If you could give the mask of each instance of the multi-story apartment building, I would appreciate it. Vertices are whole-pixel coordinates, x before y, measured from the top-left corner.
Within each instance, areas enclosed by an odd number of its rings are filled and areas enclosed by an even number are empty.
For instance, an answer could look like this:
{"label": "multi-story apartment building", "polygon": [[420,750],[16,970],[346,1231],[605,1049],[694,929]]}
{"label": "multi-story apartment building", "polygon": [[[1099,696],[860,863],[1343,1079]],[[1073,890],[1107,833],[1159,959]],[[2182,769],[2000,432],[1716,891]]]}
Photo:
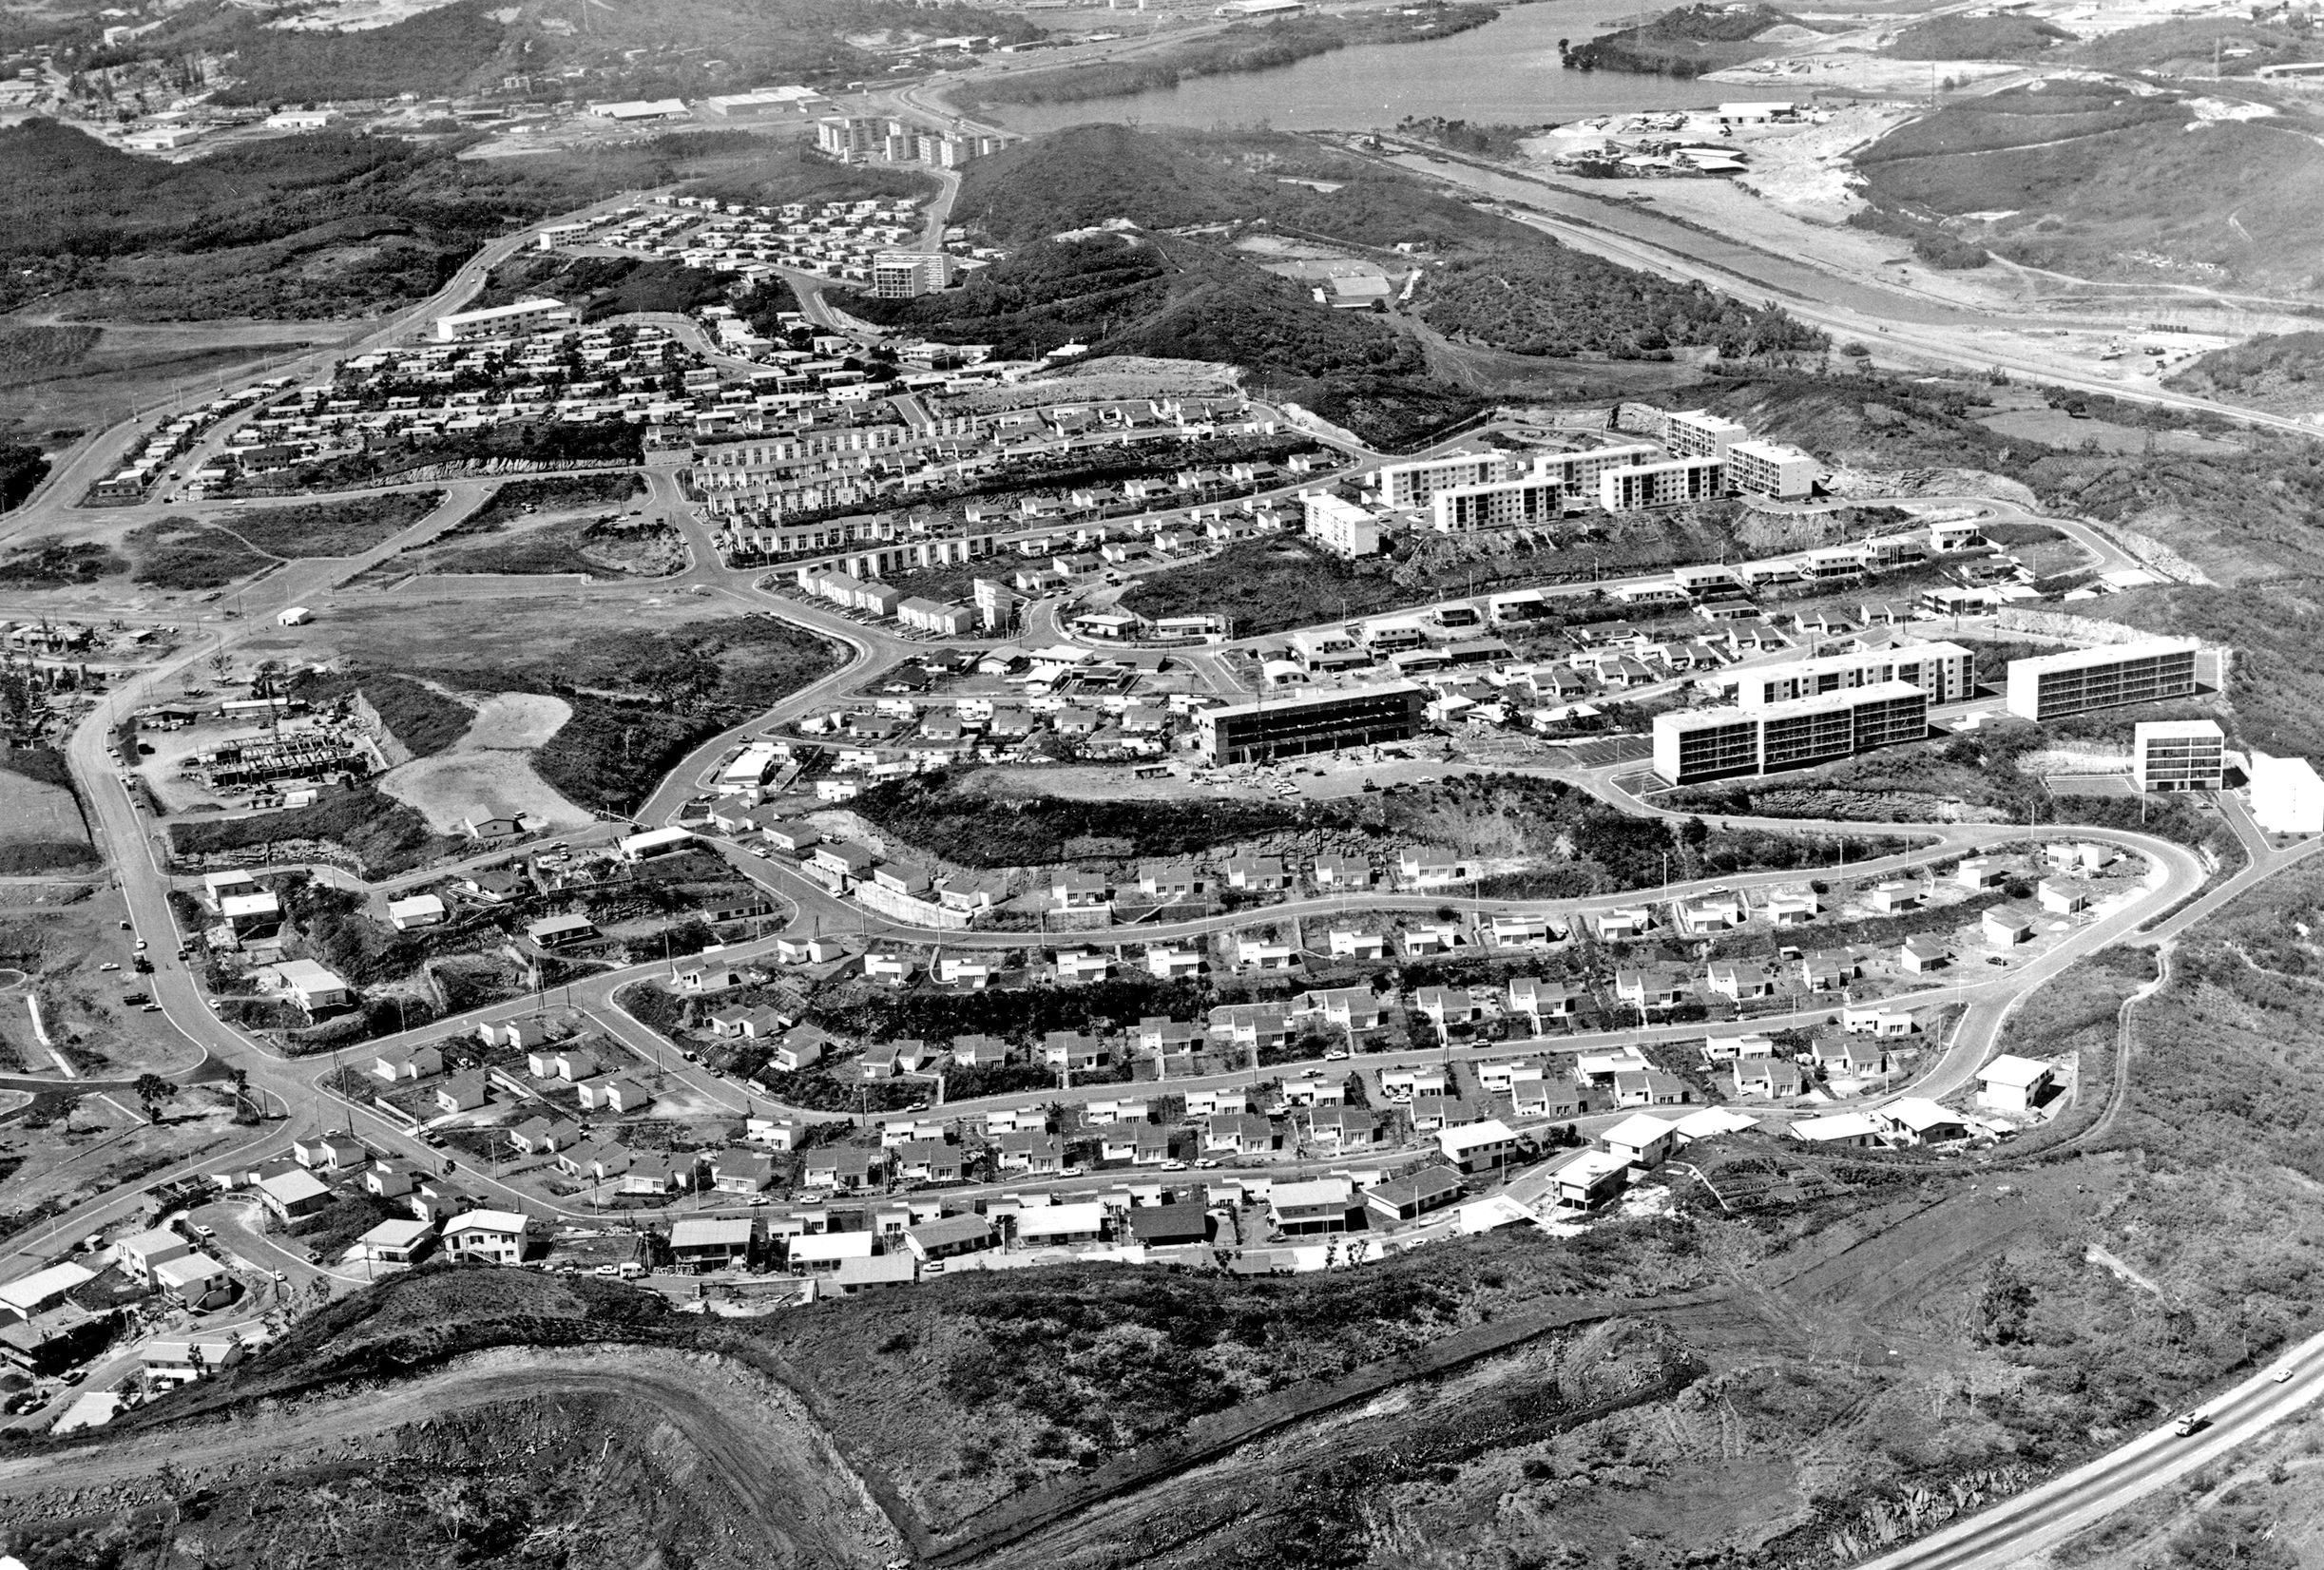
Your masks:
{"label": "multi-story apartment building", "polygon": [[1661,459],[1661,450],[1649,444],[1633,444],[1583,450],[1569,452],[1546,452],[1535,455],[1531,471],[1536,479],[1554,480],[1567,496],[1588,497],[1598,495],[1601,476],[1609,470],[1633,468]]}
{"label": "multi-story apartment building", "polygon": [[1749,439],[1749,429],[1740,424],[1700,410],[1686,412],[1675,412],[1664,416],[1663,442],[1674,457],[1704,457],[1726,458],[1733,444]]}
{"label": "multi-story apartment building", "polygon": [[1681,710],[1656,716],[1653,725],[1653,768],[1670,785],[1805,768],[1883,747],[1924,738],[1928,733],[1928,693],[1901,681],[1888,681],[1752,709]]}
{"label": "multi-story apartment building", "polygon": [[1346,560],[1377,554],[1381,547],[1382,532],[1378,519],[1368,509],[1325,490],[1303,496],[1306,535],[1323,548]]}
{"label": "multi-story apartment building", "polygon": [[1738,491],[1783,500],[1811,496],[1822,467],[1814,456],[1795,447],[1758,441],[1736,441],[1726,450],[1729,481]]}
{"label": "multi-story apartment building", "polygon": [[953,258],[946,253],[887,252],[874,257],[872,267],[874,294],[878,298],[911,298],[942,290],[951,282]]}
{"label": "multi-story apartment building", "polygon": [[2016,660],[2007,666],[2006,705],[2010,713],[2038,721],[2098,708],[2185,698],[2195,693],[2198,641],[2187,638],[2159,638]]}
{"label": "multi-story apartment building", "polygon": [[2134,726],[2134,777],[2141,791],[2166,791],[2220,790],[2224,788],[2224,735],[2218,722],[2208,719],[2142,722]]}
{"label": "multi-story apartment building", "polygon": [[1526,477],[1436,489],[1431,498],[1434,527],[1441,533],[1457,533],[1551,522],[1563,516],[1563,487],[1555,478]]}
{"label": "multi-story apartment building", "polygon": [[1195,717],[1199,748],[1210,763],[1227,764],[1409,740],[1417,734],[1428,694],[1409,681],[1309,693],[1303,696],[1207,709]]}
{"label": "multi-story apartment building", "polygon": [[1931,705],[1958,701],[1973,694],[1973,656],[1969,650],[1950,641],[1902,643],[1888,648],[1847,652],[1735,672],[1738,706],[1755,710],[1847,689],[1901,681],[1923,690]]}
{"label": "multi-story apartment building", "polygon": [[1417,508],[1427,507],[1437,489],[1479,485],[1516,478],[1523,472],[1518,459],[1506,453],[1481,453],[1389,464],[1377,471],[1381,501],[1390,507]]}
{"label": "multi-story apartment building", "polygon": [[1600,505],[1608,512],[1638,510],[1716,498],[1726,493],[1724,459],[1697,456],[1606,470],[1600,475]]}

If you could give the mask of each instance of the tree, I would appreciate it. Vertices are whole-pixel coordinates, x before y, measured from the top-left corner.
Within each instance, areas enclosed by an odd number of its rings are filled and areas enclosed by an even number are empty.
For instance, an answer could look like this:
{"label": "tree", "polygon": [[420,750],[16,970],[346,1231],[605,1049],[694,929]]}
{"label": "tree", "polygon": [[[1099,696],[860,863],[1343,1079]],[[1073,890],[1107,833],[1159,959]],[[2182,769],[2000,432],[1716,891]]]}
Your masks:
{"label": "tree", "polygon": [[158,1122],[159,1104],[177,1093],[178,1086],[151,1071],[140,1075],[132,1087],[132,1093],[139,1101],[149,1122]]}
{"label": "tree", "polygon": [[1995,1259],[1988,1272],[1976,1304],[1971,1334],[1978,1346],[2003,1346],[2021,1339],[2027,1316],[2036,1297],[2033,1292],[2006,1255]]}

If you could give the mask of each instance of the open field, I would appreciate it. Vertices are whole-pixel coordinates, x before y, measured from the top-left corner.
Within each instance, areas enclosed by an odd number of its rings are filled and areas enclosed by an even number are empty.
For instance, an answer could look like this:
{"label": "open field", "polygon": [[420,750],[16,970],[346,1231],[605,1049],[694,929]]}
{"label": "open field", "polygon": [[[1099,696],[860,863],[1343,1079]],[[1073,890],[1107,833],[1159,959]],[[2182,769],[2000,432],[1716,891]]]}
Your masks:
{"label": "open field", "polygon": [[261,322],[149,324],[60,322],[16,318],[0,321],[0,432],[30,436],[100,428],[125,417],[133,408],[149,408],[162,395],[202,396],[248,363],[337,337],[343,329],[334,322],[303,323],[291,330]]}
{"label": "open field", "polygon": [[323,502],[240,508],[222,517],[218,526],[268,554],[287,559],[357,556],[419,522],[443,503],[444,493],[437,490],[410,490]]}
{"label": "open field", "polygon": [[546,745],[571,717],[571,706],[557,698],[528,694],[499,694],[483,701],[468,732],[448,751],[400,766],[378,777],[380,791],[419,810],[438,833],[453,833],[467,818],[531,816],[545,820],[556,828],[579,827],[594,820],[589,813],[575,807],[540,779],[527,755]]}
{"label": "open field", "polygon": [[60,755],[45,749],[0,749],[0,876],[92,867],[97,860],[87,828]]}

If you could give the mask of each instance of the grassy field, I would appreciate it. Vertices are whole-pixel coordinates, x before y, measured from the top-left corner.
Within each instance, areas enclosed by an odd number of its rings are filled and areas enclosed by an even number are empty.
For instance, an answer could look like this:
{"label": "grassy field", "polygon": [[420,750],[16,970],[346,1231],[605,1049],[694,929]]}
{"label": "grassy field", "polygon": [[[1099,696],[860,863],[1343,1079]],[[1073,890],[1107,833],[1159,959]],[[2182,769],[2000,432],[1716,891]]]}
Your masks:
{"label": "grassy field", "polygon": [[2174,94],[2126,98],[2102,83],[2080,87],[2053,80],[2039,93],[2020,88],[1948,103],[1934,114],[1908,123],[1854,156],[1873,209],[1891,214],[2004,215],[1950,225],[1950,232],[2020,262],[2088,277],[2199,282],[2228,280],[2291,282],[2312,267],[2311,239],[2299,215],[2324,197],[2324,149],[2288,119],[2202,122]]}
{"label": "grassy field", "polygon": [[124,541],[134,564],[134,582],[165,589],[191,590],[220,587],[245,579],[274,564],[275,560],[227,529],[182,518],[167,518],[131,530]]}
{"label": "grassy field", "polygon": [[98,859],[62,756],[47,748],[0,748],[0,875],[20,875],[91,867]]}
{"label": "grassy field", "polygon": [[419,522],[441,504],[445,495],[441,490],[422,489],[309,504],[243,508],[224,516],[220,525],[259,549],[284,558],[357,556]]}

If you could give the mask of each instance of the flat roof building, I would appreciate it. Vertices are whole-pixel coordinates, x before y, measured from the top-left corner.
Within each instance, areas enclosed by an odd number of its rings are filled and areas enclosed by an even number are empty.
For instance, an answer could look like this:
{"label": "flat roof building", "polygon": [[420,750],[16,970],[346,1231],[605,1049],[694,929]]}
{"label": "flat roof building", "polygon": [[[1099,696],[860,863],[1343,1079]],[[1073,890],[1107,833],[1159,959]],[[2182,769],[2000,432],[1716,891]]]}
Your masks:
{"label": "flat roof building", "polygon": [[1795,447],[1757,441],[1732,442],[1725,453],[1730,482],[1738,491],[1778,499],[1796,499],[1811,495],[1823,466],[1812,455]]}
{"label": "flat roof building", "polygon": [[1433,459],[1414,460],[1386,465],[1376,472],[1383,504],[1394,508],[1418,508],[1428,506],[1437,489],[1472,486],[1518,477],[1517,460],[1503,452],[1456,454]]}
{"label": "flat roof building", "polygon": [[1690,456],[1662,462],[1608,469],[1600,474],[1599,504],[1608,512],[1638,510],[1722,497],[1726,489],[1725,460],[1711,456]]}
{"label": "flat roof building", "polygon": [[1883,747],[1924,738],[1928,733],[1928,693],[1901,681],[1887,681],[1757,708],[1679,711],[1656,716],[1653,724],[1654,773],[1670,784],[1806,768]]}
{"label": "flat roof building", "polygon": [[449,314],[436,317],[436,331],[438,341],[451,342],[471,336],[494,335],[504,330],[520,327],[528,330],[553,326],[578,325],[578,312],[557,299],[538,297],[471,311]]}
{"label": "flat roof building", "polygon": [[1896,681],[1921,688],[1934,704],[1967,699],[1973,692],[1974,657],[1967,647],[1948,641],[1901,643],[1888,648],[1848,652],[1734,671],[1738,705],[1753,710],[1849,689]]}
{"label": "flat roof building", "polygon": [[1564,513],[1564,488],[1557,478],[1526,477],[1438,488],[1431,497],[1434,527],[1442,533],[1457,533],[1557,521]]}
{"label": "flat roof building", "polygon": [[2251,756],[2251,801],[2254,819],[2263,831],[2273,833],[2304,835],[2324,833],[2324,783],[2307,758],[2299,756],[2276,757],[2254,751]]}
{"label": "flat roof building", "polygon": [[1379,521],[1370,510],[1329,491],[1318,491],[1303,495],[1304,526],[1308,538],[1338,558],[1353,559],[1379,554],[1383,538]]}
{"label": "flat roof building", "polygon": [[1534,456],[1532,473],[1537,478],[1556,481],[1567,496],[1593,496],[1598,493],[1601,475],[1610,470],[1630,468],[1660,460],[1663,454],[1652,444],[1629,444],[1586,449],[1569,452],[1543,452]]}
{"label": "flat roof building", "polygon": [[2195,694],[2198,641],[2190,638],[2160,638],[2074,650],[2013,661],[2007,666],[2006,708],[2013,715],[2039,721],[2093,709],[2184,698]]}
{"label": "flat roof building", "polygon": [[940,291],[950,285],[952,279],[953,258],[944,252],[888,252],[874,257],[872,268],[874,297],[880,298],[910,298]]}
{"label": "flat roof building", "polygon": [[2133,774],[2141,792],[2215,790],[2224,789],[2224,735],[2218,722],[2208,719],[2140,722],[2134,727]]}
{"label": "flat roof building", "polygon": [[1196,719],[1198,743],[1206,759],[1213,764],[1228,764],[1410,740],[1417,734],[1428,695],[1425,689],[1407,681],[1324,691],[1268,701],[1225,706],[1203,711]]}
{"label": "flat roof building", "polygon": [[1669,412],[1664,418],[1663,440],[1674,456],[1726,458],[1733,445],[1749,439],[1749,429],[1741,424],[1712,413],[1705,410]]}

